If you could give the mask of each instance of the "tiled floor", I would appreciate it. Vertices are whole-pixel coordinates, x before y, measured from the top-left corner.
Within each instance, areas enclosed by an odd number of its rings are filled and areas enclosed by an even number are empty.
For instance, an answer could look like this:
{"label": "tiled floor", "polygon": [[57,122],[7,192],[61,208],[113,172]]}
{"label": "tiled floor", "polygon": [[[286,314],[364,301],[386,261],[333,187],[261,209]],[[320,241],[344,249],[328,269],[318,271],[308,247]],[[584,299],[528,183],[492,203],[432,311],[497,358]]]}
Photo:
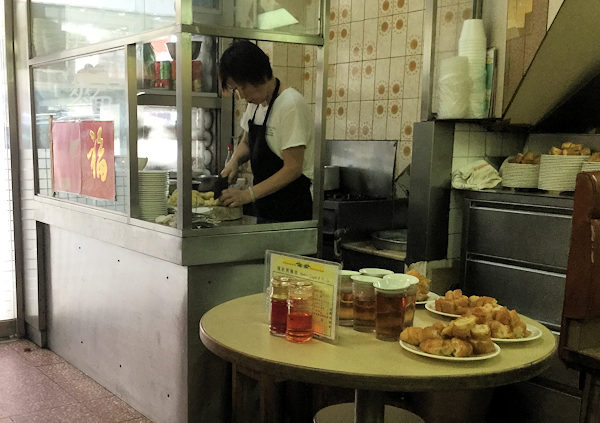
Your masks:
{"label": "tiled floor", "polygon": [[24,339],[10,342],[0,342],[0,423],[116,423],[120,422],[139,423],[153,423],[137,411],[50,350],[39,348],[34,344]]}

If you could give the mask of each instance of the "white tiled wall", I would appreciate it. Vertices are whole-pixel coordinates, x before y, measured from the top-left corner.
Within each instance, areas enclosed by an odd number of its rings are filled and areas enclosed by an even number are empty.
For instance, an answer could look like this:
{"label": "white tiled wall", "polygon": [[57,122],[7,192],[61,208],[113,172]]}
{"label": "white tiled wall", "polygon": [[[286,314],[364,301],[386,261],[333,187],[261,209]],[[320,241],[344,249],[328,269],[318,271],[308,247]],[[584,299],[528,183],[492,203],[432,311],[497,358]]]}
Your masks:
{"label": "white tiled wall", "polygon": [[[3,147],[8,144],[2,141],[0,149],[0,321],[12,319],[16,318],[15,287],[14,244],[13,211],[11,189],[11,181],[10,150]],[[2,136],[7,134],[0,134],[0,140]]]}
{"label": "white tiled wall", "polygon": [[[525,140],[525,135],[516,133],[500,132],[491,132],[481,125],[466,123],[457,123],[455,127],[452,165],[452,172],[475,161],[483,159],[489,161],[494,158],[502,158],[522,151]],[[455,259],[460,257],[463,215],[462,210],[462,204],[463,200],[462,191],[452,189],[450,203],[448,232],[448,258]]]}

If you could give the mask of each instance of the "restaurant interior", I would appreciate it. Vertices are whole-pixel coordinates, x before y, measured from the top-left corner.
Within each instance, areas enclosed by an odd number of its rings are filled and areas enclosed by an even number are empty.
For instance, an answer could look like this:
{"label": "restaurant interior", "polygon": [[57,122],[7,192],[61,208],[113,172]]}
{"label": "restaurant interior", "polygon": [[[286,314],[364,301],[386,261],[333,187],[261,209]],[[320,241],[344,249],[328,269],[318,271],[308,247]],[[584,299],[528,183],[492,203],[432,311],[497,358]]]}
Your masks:
{"label": "restaurant interior", "polygon": [[[0,135],[0,212],[1,232],[0,281],[0,423],[57,422],[219,423],[550,422],[600,422],[600,270],[594,260],[600,210],[600,81],[599,4],[585,0],[229,0],[103,0],[5,0],[0,9],[0,116],[5,126]],[[223,182],[220,172],[248,143],[244,115],[254,104],[219,78],[221,58],[239,40],[252,40],[266,55],[278,83],[299,93],[309,117],[310,144],[312,219],[287,221],[260,218],[256,168],[240,161],[235,178]],[[225,206],[222,191],[249,194],[249,204]],[[292,325],[301,311],[311,319],[305,332]],[[360,300],[368,293],[372,315],[364,322]],[[273,131],[266,122],[265,142],[272,149]],[[401,316],[389,324],[383,315],[392,309]]]}

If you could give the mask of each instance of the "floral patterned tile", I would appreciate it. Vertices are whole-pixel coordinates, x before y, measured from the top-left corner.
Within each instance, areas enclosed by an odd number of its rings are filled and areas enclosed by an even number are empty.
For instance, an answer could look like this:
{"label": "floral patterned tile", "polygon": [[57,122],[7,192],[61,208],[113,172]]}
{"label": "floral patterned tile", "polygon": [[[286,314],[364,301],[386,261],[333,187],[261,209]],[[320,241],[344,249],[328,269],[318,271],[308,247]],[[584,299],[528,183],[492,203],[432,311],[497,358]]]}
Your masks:
{"label": "floral patterned tile", "polygon": [[134,419],[143,417],[141,414],[116,396],[112,396],[106,398],[96,399],[85,403],[85,406],[101,417],[103,423],[114,423],[123,422]]}

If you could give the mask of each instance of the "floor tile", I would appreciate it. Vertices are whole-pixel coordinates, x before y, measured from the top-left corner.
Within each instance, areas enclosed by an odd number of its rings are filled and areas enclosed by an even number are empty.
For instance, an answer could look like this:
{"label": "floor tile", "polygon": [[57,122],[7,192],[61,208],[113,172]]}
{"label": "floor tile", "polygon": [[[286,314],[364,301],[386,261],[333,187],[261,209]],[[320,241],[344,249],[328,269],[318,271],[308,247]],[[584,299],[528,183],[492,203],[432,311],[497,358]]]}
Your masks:
{"label": "floor tile", "polygon": [[64,405],[76,403],[75,399],[71,396],[57,384],[46,378],[46,380],[39,383],[29,385],[25,389],[21,388],[17,389],[10,389],[2,394],[0,398],[0,407],[10,416],[26,414]]}
{"label": "floor tile", "polygon": [[112,397],[96,399],[83,404],[101,417],[103,423],[114,423],[123,422],[137,418],[143,417],[142,415],[116,396],[110,396]]}
{"label": "floor tile", "polygon": [[92,379],[86,376],[66,381],[61,381],[57,383],[74,398],[79,402],[85,402],[93,400],[112,396],[113,394]]}
{"label": "floor tile", "polygon": [[70,364],[65,362],[47,365],[39,366],[38,369],[52,380],[58,383],[64,382],[65,383],[71,380],[78,379],[85,377],[85,374]]}
{"label": "floor tile", "polygon": [[31,364],[22,358],[19,353],[11,349],[0,350],[0,375],[11,373],[15,371],[15,369],[19,369],[28,367],[32,367]]}
{"label": "floor tile", "polygon": [[26,339],[8,342],[0,342],[0,423],[152,423],[151,421],[56,354],[49,350],[40,348]]}
{"label": "floor tile", "polygon": [[12,362],[11,363],[3,362],[0,366],[5,366],[1,372],[0,370],[0,399],[2,393],[6,393],[8,391],[26,391],[30,386],[49,381],[50,379],[36,368],[28,365],[19,365]]}
{"label": "floor tile", "polygon": [[38,412],[12,417],[13,423],[96,423],[103,423],[100,417],[97,416],[81,404],[72,404]]}
{"label": "floor tile", "polygon": [[24,352],[29,349],[31,350],[34,349],[39,349],[39,347],[31,341],[23,339],[20,339],[9,343],[10,347],[16,351],[20,352]]}
{"label": "floor tile", "polygon": [[38,348],[36,349],[31,349],[31,351],[24,351],[21,356],[30,363],[35,366],[40,366],[61,363],[65,361],[51,350]]}

